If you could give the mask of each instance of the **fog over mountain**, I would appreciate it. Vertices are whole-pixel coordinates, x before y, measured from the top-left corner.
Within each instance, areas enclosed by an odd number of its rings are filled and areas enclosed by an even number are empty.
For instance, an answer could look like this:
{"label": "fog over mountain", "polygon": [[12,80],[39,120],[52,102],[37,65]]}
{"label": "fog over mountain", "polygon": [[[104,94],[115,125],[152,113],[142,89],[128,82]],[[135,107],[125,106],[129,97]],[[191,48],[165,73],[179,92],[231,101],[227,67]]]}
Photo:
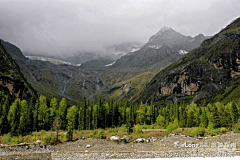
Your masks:
{"label": "fog over mountain", "polygon": [[159,31],[161,27],[168,26],[173,28],[184,35],[195,36],[202,32],[205,35],[213,35],[219,31],[219,26],[225,26],[229,23],[229,19],[233,19],[240,15],[240,0],[230,0],[226,1],[220,0],[145,0],[92,0],[88,1],[84,0],[73,0],[69,1],[63,0],[0,0],[0,38],[11,42],[20,47],[24,53],[39,54],[44,54],[53,56],[58,55],[70,55],[82,52],[95,52],[104,53],[106,46],[135,41],[145,43],[148,41],[149,37]]}

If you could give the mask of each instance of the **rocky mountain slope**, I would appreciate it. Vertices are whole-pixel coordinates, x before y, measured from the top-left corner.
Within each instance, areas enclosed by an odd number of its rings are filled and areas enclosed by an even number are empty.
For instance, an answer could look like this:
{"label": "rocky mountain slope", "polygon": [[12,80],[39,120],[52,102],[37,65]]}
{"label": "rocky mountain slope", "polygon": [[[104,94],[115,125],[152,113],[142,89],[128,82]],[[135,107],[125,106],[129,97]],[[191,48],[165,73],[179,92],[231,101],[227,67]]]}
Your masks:
{"label": "rocky mountain slope", "polygon": [[129,55],[126,55],[122,57],[118,60],[116,62],[112,67],[116,69],[117,70],[130,71],[139,72],[149,70],[153,70],[161,68],[166,66],[174,62],[193,49],[199,46],[204,39],[208,38],[201,34],[195,37],[185,36],[168,27],[163,27],[159,32],[151,37],[146,45],[145,45],[139,50]]}
{"label": "rocky mountain slope", "polygon": [[[234,88],[239,88],[240,66],[240,18],[238,18],[217,34],[211,38],[204,41],[199,48],[195,49],[168,67],[158,73],[150,82],[146,87],[138,100],[146,102],[155,101],[162,101],[166,100],[175,101],[187,96],[192,96],[192,101],[196,101],[202,98],[210,96],[215,94],[222,89],[228,87],[228,89]],[[236,84],[233,86],[229,86],[230,83]]]}
{"label": "rocky mountain slope", "polygon": [[32,60],[25,57],[19,48],[12,44],[1,40],[3,45],[9,53],[16,61],[20,68],[22,72],[28,80],[31,85],[41,94],[51,97],[54,96],[58,98],[65,97],[70,100],[77,102],[83,100],[84,96],[91,99],[98,91],[104,88],[104,86],[100,78],[99,78],[101,74],[105,73],[105,70],[109,68],[104,66],[112,62],[112,60],[106,59],[99,59],[90,61],[83,64],[81,66],[65,64],[58,60],[51,58],[46,61],[39,59]]}
{"label": "rocky mountain slope", "polygon": [[[35,88],[42,94],[49,96],[61,97],[63,96],[74,101],[81,101],[84,96],[90,99],[94,99],[100,95],[106,99],[111,98],[116,100],[122,99],[135,100],[146,85],[157,72],[166,66],[177,60],[193,48],[199,45],[204,38],[203,34],[193,38],[191,37],[184,36],[170,28],[163,27],[156,35],[152,36],[147,44],[141,48],[141,43],[136,43],[116,45],[107,49],[110,51],[119,52],[127,54],[115,62],[112,58],[108,57],[93,59],[80,65],[74,65],[80,61],[75,61],[70,64],[64,61],[53,58],[39,57],[34,57],[26,58],[22,53],[20,49],[10,43],[2,41],[7,50],[14,58],[24,74],[32,85]],[[124,53],[130,50],[130,54]],[[78,60],[78,58],[73,58],[74,60]]]}
{"label": "rocky mountain slope", "polygon": [[[36,96],[36,93],[29,83],[27,81],[21,72],[19,67],[9,54],[5,48],[1,43],[3,41],[0,41],[0,89],[3,90],[4,90],[4,92],[12,97],[24,99],[29,99],[33,96]],[[13,48],[13,50],[17,51],[16,48]]]}

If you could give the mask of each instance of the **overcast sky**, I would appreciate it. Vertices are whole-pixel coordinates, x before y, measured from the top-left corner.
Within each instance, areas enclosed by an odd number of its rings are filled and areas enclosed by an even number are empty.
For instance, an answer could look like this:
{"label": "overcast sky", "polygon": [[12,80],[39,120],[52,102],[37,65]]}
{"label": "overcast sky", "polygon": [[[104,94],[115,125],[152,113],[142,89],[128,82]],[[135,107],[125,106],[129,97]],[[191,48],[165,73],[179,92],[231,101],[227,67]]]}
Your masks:
{"label": "overcast sky", "polygon": [[212,35],[216,33],[234,19],[240,15],[240,0],[0,0],[0,38],[15,44],[24,52],[29,52],[33,54],[38,54],[43,53],[53,55],[72,54],[81,51],[96,51],[101,50],[105,46],[125,42],[137,41],[146,43],[150,37],[157,32],[164,26],[168,26],[185,35],[195,36],[200,33],[207,35]]}

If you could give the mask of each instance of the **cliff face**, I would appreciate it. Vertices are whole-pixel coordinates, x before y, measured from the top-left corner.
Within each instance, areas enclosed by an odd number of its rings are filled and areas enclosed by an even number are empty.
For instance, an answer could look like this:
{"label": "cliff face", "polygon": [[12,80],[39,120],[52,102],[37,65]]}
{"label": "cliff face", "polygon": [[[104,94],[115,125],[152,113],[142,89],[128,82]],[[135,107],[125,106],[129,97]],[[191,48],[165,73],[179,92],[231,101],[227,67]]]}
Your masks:
{"label": "cliff face", "polygon": [[30,99],[31,97],[36,95],[36,94],[32,88],[28,83],[21,72],[18,66],[12,58],[7,52],[5,48],[3,47],[1,43],[0,44],[0,88],[2,91],[3,89],[6,94],[10,94],[12,96],[16,98],[26,99]]}
{"label": "cliff face", "polygon": [[195,95],[192,101],[196,101],[201,98],[214,94],[218,91],[226,87],[229,82],[233,80],[239,79],[240,75],[240,17],[232,23],[213,37],[203,42],[200,47],[194,50],[188,54],[183,57],[179,60],[157,74],[151,81],[147,86],[141,95],[140,99],[146,102],[152,101],[156,101],[161,100],[163,97],[174,100],[190,95]]}

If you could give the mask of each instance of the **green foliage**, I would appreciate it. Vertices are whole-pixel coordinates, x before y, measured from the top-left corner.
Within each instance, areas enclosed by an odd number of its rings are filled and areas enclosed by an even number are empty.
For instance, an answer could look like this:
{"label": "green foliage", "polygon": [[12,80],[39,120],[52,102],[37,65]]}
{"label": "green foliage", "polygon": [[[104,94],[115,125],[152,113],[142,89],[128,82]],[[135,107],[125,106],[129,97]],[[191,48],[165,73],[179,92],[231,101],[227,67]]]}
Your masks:
{"label": "green foliage", "polygon": [[59,115],[62,121],[62,127],[61,127],[64,131],[66,128],[66,122],[67,108],[67,103],[65,98],[64,98],[60,101],[59,106]]}
{"label": "green foliage", "polygon": [[161,115],[160,114],[157,118],[156,122],[157,124],[158,125],[164,128],[165,128],[165,118]]}
{"label": "green foliage", "polygon": [[188,131],[188,132],[191,137],[204,136],[205,134],[205,128],[201,127],[195,127],[197,128],[193,128],[189,130]]}
{"label": "green foliage", "polygon": [[41,140],[42,142],[47,144],[52,143],[56,141],[56,136],[51,132],[47,132],[45,133],[41,136]]}
{"label": "green foliage", "polygon": [[228,129],[224,127],[221,127],[220,129],[220,133],[224,134],[228,132]]}
{"label": "green foliage", "polygon": [[74,127],[75,129],[75,125],[77,118],[77,110],[78,110],[76,106],[75,105],[71,107],[70,107],[67,112],[67,123],[68,139],[71,140],[72,140],[73,133]]}
{"label": "green foliage", "polygon": [[[161,107],[151,104],[149,105],[141,103],[137,104],[131,104],[127,101],[115,102],[111,100],[105,102],[100,98],[96,101],[90,102],[86,99],[78,105],[69,106],[65,98],[63,98],[59,103],[56,98],[52,98],[49,102],[46,97],[41,95],[35,100],[33,99],[29,102],[25,100],[16,99],[12,104],[8,96],[3,96],[4,92],[0,91],[0,133],[5,134],[9,133],[11,137],[18,136],[24,136],[34,131],[44,130],[49,131],[52,129],[56,131],[60,129],[67,131],[67,136],[59,134],[59,139],[65,139],[72,140],[76,130],[95,130],[90,136],[100,138],[106,138],[107,136],[103,129],[108,128],[109,132],[109,135],[114,135],[133,134],[137,137],[143,134],[143,129],[156,128],[162,129],[166,128],[168,134],[169,133],[180,127],[183,128],[195,128],[188,133],[193,136],[201,135],[205,134],[202,128],[207,128],[206,133],[212,135],[220,133],[226,133],[229,129],[238,132],[240,129],[240,124],[239,120],[240,110],[240,106],[235,102],[230,102],[226,103],[220,102],[197,105],[196,103],[187,104],[183,103],[179,104],[169,104],[165,107]],[[39,135],[31,140],[35,140],[42,137],[47,143],[57,139],[56,132],[54,138],[50,134],[43,137]],[[109,131],[114,127],[121,128],[120,130],[115,130]],[[60,123],[54,124],[54,120],[58,118]],[[8,135],[4,138],[7,139]]]}
{"label": "green foliage", "polygon": [[168,126],[166,128],[168,133],[172,132],[174,129],[178,128],[178,120],[176,119],[175,118],[174,122],[170,122]]}
{"label": "green foliage", "polygon": [[98,129],[97,137],[100,139],[106,139],[106,137],[104,132],[101,128],[99,131]]}
{"label": "green foliage", "polygon": [[19,127],[18,123],[20,118],[20,107],[21,101],[20,99],[16,99],[12,105],[11,105],[8,113],[8,117],[7,118],[9,123],[11,127],[10,129],[10,133],[13,135],[18,135],[19,133]]}

